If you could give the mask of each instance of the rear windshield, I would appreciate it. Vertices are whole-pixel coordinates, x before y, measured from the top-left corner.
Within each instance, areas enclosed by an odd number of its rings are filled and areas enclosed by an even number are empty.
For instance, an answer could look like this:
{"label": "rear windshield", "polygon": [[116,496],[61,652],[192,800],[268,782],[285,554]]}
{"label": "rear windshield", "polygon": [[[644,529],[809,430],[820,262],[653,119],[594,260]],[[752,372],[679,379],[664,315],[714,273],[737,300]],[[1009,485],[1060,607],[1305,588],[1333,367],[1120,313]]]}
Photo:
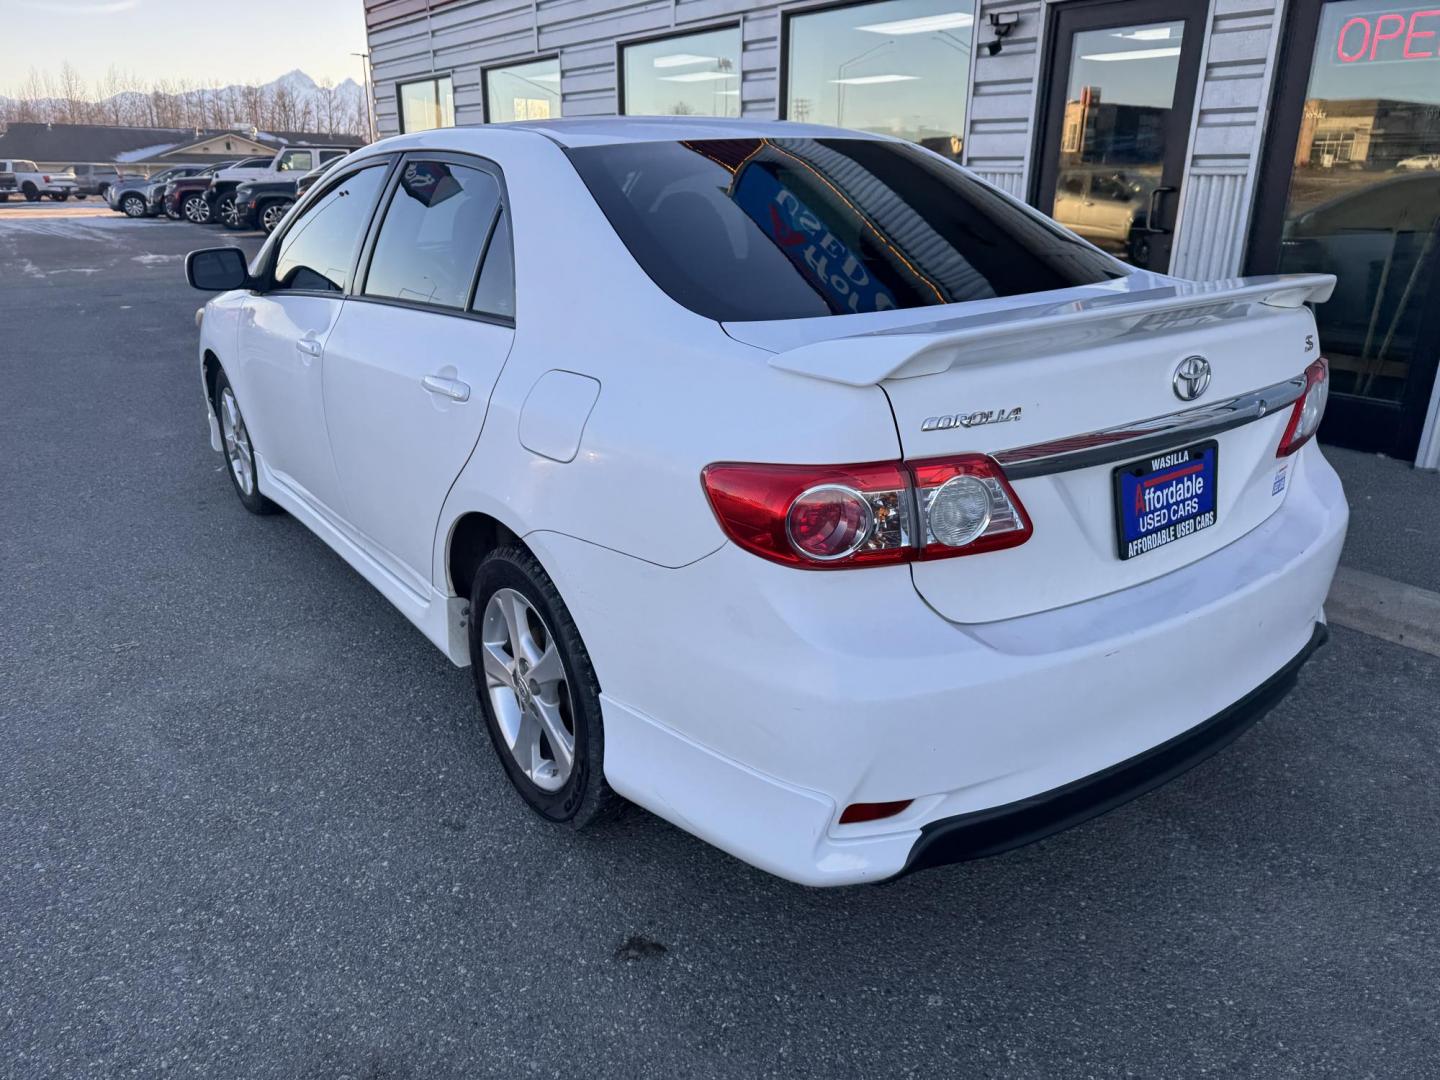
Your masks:
{"label": "rear windshield", "polygon": [[1112,260],[921,148],[882,140],[840,139],[740,139],[622,144],[570,149],[568,154],[598,204],[642,268],[668,295],[698,314],[721,321],[775,320],[948,304],[1091,284],[1122,276],[1126,270]]}

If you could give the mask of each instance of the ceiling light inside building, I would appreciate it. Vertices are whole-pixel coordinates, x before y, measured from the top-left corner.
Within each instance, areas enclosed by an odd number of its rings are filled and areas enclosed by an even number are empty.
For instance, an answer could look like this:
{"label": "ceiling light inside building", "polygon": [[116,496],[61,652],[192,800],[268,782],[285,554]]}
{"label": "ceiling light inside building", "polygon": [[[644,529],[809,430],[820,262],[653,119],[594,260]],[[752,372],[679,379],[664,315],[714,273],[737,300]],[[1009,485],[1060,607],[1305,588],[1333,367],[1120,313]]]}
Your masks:
{"label": "ceiling light inside building", "polygon": [[652,64],[656,68],[669,68],[685,66],[698,63],[715,63],[719,57],[687,53],[674,53],[655,57]]}
{"label": "ceiling light inside building", "polygon": [[692,72],[660,77],[661,81],[688,82],[717,81],[736,78],[738,73],[715,70],[710,71]]}
{"label": "ceiling light inside building", "polygon": [[1139,60],[1178,56],[1182,50],[1178,47],[1145,49],[1089,54],[1083,54],[1080,59],[1089,61],[1104,62]]}
{"label": "ceiling light inside building", "polygon": [[897,74],[882,74],[878,75],[860,76],[828,80],[833,84],[854,86],[859,85],[872,85],[917,80],[920,76]]}
{"label": "ceiling light inside building", "polygon": [[906,35],[964,28],[971,26],[974,21],[973,15],[966,12],[950,12],[939,14],[887,22],[857,26],[855,30],[886,35]]}

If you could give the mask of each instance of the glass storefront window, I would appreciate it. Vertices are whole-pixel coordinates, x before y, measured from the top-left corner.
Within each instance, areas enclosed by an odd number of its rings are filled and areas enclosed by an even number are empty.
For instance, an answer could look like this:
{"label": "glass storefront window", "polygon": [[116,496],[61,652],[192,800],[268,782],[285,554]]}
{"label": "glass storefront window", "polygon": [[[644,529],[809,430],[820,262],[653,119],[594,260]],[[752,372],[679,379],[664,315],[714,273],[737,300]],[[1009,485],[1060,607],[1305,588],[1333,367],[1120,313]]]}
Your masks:
{"label": "glass storefront window", "polygon": [[1330,301],[1316,308],[1321,344],[1331,364],[1332,393],[1384,402],[1402,402],[1418,351],[1435,347],[1422,339],[1422,323],[1440,267],[1440,12],[1433,3],[1379,6],[1372,0],[1347,0],[1326,4],[1321,13],[1286,200],[1279,267],[1282,272],[1317,271],[1337,274],[1339,283]]}
{"label": "glass storefront window", "polygon": [[740,115],[740,66],[741,36],[738,26],[626,46],[623,53],[625,115],[690,115],[736,117]]}
{"label": "glass storefront window", "polygon": [[892,135],[908,139],[958,160],[961,154],[974,26],[974,5],[968,0],[887,0],[793,16],[788,23],[786,118]]}
{"label": "glass storefront window", "polygon": [[486,74],[487,122],[503,122],[557,118],[562,115],[560,63],[557,57],[527,63],[491,69]]}
{"label": "glass storefront window", "polygon": [[447,75],[436,78],[402,84],[398,88],[401,128],[405,132],[416,132],[455,125],[453,87],[452,78]]}
{"label": "glass storefront window", "polygon": [[1052,215],[1061,224],[1124,260],[1144,264],[1144,243],[1151,203],[1162,184],[1163,167],[1173,136],[1172,124],[1185,23],[1176,21],[1081,31],[1073,35]]}

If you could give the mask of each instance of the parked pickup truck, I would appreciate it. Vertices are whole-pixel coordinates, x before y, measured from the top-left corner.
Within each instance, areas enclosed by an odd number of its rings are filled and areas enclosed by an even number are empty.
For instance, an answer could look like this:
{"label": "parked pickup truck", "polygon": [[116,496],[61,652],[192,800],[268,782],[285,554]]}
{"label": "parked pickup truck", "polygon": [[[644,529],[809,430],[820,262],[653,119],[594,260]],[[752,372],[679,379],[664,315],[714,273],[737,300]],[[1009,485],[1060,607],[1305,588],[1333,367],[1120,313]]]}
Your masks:
{"label": "parked pickup truck", "polygon": [[82,198],[89,195],[104,197],[111,186],[124,181],[139,179],[139,173],[121,173],[117,167],[113,165],[86,163],[76,163],[69,168],[77,180],[77,196]]}
{"label": "parked pickup truck", "polygon": [[240,227],[235,210],[234,192],[237,185],[245,181],[292,180],[320,166],[329,164],[349,154],[358,147],[325,147],[287,146],[259,165],[251,164],[256,159],[248,159],[235,166],[217,173],[207,194],[212,208],[212,219],[234,228]]}
{"label": "parked pickup truck", "polygon": [[34,161],[19,159],[0,159],[0,174],[13,174],[12,186],[7,190],[0,190],[0,199],[8,199],[10,194],[18,192],[28,201],[37,201],[46,196],[55,201],[64,201],[76,192],[76,178],[69,171],[42,173]]}

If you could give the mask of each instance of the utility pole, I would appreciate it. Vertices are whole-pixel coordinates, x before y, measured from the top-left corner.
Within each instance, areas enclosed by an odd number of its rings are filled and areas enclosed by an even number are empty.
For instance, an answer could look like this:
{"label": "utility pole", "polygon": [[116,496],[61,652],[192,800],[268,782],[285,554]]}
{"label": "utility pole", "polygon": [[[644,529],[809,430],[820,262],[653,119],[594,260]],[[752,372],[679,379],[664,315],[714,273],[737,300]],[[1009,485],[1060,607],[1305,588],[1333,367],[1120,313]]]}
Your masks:
{"label": "utility pole", "polygon": [[370,54],[366,52],[352,52],[351,55],[362,59],[362,77],[364,86],[367,128],[370,142],[374,143],[377,139],[375,123],[374,101],[373,88],[370,73]]}

